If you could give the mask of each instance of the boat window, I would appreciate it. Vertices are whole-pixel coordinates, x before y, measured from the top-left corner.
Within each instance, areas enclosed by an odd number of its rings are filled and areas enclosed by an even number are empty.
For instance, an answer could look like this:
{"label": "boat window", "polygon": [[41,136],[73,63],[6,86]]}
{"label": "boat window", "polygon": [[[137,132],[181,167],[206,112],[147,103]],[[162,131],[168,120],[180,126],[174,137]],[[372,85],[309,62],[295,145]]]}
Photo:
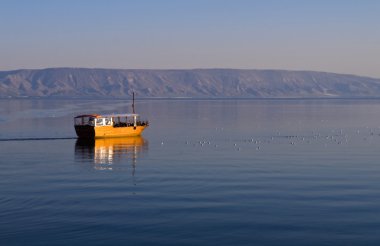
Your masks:
{"label": "boat window", "polygon": [[75,118],[75,125],[82,125],[82,119],[84,118]]}
{"label": "boat window", "polygon": [[103,122],[103,118],[97,118],[96,120],[96,124],[97,126],[101,126],[104,125]]}
{"label": "boat window", "polygon": [[92,117],[78,117],[80,118],[75,118],[75,125],[88,125],[93,126],[94,124],[94,118]]}
{"label": "boat window", "polygon": [[112,122],[110,118],[105,118],[105,125],[111,125]]}
{"label": "boat window", "polygon": [[95,118],[91,117],[89,119],[88,125],[93,126],[94,126],[94,119]]}

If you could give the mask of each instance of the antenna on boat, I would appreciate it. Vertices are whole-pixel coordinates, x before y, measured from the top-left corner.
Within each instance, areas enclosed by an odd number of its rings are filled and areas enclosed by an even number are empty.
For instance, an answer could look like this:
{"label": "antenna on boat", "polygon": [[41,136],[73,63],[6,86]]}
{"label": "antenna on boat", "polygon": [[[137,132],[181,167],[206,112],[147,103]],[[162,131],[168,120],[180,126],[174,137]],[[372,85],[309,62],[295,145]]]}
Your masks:
{"label": "antenna on boat", "polygon": [[132,96],[133,94],[133,97],[132,100],[133,98],[132,105],[133,114],[135,114],[134,100],[134,99],[134,90]]}

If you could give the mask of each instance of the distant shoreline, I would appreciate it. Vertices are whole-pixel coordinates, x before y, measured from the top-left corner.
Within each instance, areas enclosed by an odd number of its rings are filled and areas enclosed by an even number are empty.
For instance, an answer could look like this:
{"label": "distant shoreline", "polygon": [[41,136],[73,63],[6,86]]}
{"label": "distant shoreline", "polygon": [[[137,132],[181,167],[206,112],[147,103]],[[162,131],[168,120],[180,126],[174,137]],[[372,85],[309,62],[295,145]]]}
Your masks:
{"label": "distant shoreline", "polygon": [[[148,100],[150,101],[155,100],[159,101],[160,100],[187,101],[200,101],[204,100],[213,101],[219,101],[223,100],[228,101],[238,100],[263,101],[286,101],[319,100],[376,100],[380,100],[380,97],[303,97],[295,98],[297,97],[291,98],[260,98],[238,97],[229,97],[221,98],[223,97],[213,98],[193,98],[187,97],[189,98],[182,97],[178,98],[174,97],[146,97],[142,98],[138,98],[134,100],[139,101],[143,101]],[[131,100],[131,98],[116,98],[108,97],[101,98],[79,97],[7,97],[9,98],[4,97],[0,97],[0,100],[95,100],[104,101],[115,100],[119,101],[126,100]]]}

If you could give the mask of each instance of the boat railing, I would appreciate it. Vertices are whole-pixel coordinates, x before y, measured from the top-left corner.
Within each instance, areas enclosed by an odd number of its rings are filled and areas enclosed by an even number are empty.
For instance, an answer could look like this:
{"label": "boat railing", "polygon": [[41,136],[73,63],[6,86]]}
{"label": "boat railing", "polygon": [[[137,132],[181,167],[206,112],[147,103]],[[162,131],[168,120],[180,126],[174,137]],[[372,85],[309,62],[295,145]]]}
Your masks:
{"label": "boat railing", "polygon": [[140,120],[136,122],[138,126],[149,126],[149,124],[148,120]]}
{"label": "boat railing", "polygon": [[[135,126],[134,122],[114,122],[113,126],[116,127],[130,127]],[[149,122],[147,121],[138,120],[137,122],[136,120],[136,126],[148,126],[149,124]]]}

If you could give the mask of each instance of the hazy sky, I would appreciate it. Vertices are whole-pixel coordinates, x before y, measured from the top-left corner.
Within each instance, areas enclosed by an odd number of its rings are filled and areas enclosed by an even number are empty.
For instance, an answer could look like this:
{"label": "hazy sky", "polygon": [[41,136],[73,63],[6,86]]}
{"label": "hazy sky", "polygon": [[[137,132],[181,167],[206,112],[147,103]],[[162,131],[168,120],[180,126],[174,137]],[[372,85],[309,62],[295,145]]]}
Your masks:
{"label": "hazy sky", "polygon": [[365,75],[380,78],[380,1],[376,0],[149,0],[18,0],[0,0],[0,70],[9,70],[23,68],[69,67],[121,68],[228,68],[312,70]]}

